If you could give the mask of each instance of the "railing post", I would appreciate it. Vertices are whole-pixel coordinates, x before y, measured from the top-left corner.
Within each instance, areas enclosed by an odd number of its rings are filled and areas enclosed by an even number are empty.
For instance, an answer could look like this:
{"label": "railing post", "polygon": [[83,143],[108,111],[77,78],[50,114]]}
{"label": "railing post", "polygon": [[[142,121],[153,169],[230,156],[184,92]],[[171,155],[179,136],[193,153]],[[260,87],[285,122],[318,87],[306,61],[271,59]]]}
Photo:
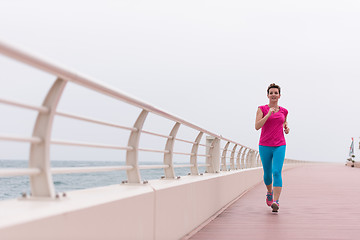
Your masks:
{"label": "railing post", "polygon": [[253,157],[254,167],[257,167],[257,152],[258,151],[254,150]]}
{"label": "railing post", "polygon": [[251,150],[250,155],[250,160],[249,158],[250,162],[250,168],[253,168],[255,165],[255,151],[253,150]]}
{"label": "railing post", "polygon": [[53,124],[53,120],[55,115],[57,106],[67,82],[58,77],[50,89],[42,105],[48,108],[50,112],[43,113],[39,113],[37,117],[33,132],[33,137],[37,137],[43,140],[41,143],[32,143],[30,149],[29,166],[32,168],[38,168],[42,171],[39,175],[30,176],[31,193],[33,197],[44,197],[53,198],[55,194],[54,186],[50,170],[51,166],[50,161],[50,151],[51,133]]}
{"label": "railing post", "polygon": [[241,161],[242,169],[247,168],[247,166],[245,160],[246,151],[249,149],[245,148],[243,152],[241,157]]}
{"label": "railing post", "polygon": [[250,148],[249,150],[246,157],[246,164],[247,168],[251,168],[251,155],[252,151]]}
{"label": "railing post", "polygon": [[240,161],[241,153],[244,147],[242,145],[240,149],[238,152],[236,160],[236,169],[241,169],[241,165]]}
{"label": "railing post", "polygon": [[231,142],[227,142],[223,150],[221,160],[221,171],[227,171],[226,159],[228,147],[230,143]]}
{"label": "railing post", "polygon": [[252,150],[249,149],[246,159],[246,162],[247,168],[251,168],[251,160]]}
{"label": "railing post", "polygon": [[256,162],[256,154],[255,150],[252,150],[251,163],[252,161],[252,167],[257,167]]}
{"label": "railing post", "polygon": [[206,157],[206,163],[210,165],[211,166],[207,166],[207,170],[205,170],[209,173],[218,173],[220,170],[220,139],[215,137],[209,136],[207,136],[206,139],[206,155],[211,155],[208,157]]}
{"label": "railing post", "polygon": [[197,159],[198,147],[200,142],[203,135],[203,132],[199,132],[198,136],[197,136],[194,144],[193,145],[191,153],[192,153],[191,157],[190,158],[190,164],[193,164],[193,167],[190,168],[191,174],[192,175],[197,175],[199,174],[198,167]]}
{"label": "railing post", "polygon": [[230,168],[231,170],[235,170],[235,165],[234,161],[235,153],[237,146],[237,144],[235,144],[231,152],[230,161]]}
{"label": "railing post", "polygon": [[260,154],[258,150],[257,154],[257,158],[258,166],[261,167],[262,165],[262,163],[260,159]]}
{"label": "railing post", "polygon": [[133,127],[137,129],[137,130],[131,132],[128,143],[128,146],[132,148],[131,150],[127,150],[126,157],[126,165],[129,165],[133,167],[132,169],[128,170],[127,169],[127,174],[128,182],[131,183],[140,183],[141,179],[139,170],[138,165],[138,149],[141,131],[142,128],[148,114],[148,111],[144,110],[142,110]]}
{"label": "railing post", "polygon": [[169,167],[168,168],[164,168],[165,174],[165,178],[170,179],[174,179],[175,177],[175,175],[173,163],[173,148],[175,140],[176,135],[180,126],[180,123],[176,122],[170,133],[171,138],[168,139],[166,143],[165,150],[169,151],[167,152],[169,153],[164,153],[164,165],[169,165]]}

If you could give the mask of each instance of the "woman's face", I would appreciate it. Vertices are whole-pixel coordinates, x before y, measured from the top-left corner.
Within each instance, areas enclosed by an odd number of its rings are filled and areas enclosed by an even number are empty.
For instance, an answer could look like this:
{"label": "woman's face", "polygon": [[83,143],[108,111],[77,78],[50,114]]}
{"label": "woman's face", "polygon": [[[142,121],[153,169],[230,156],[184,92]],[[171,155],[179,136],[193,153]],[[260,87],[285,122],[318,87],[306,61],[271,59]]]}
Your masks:
{"label": "woman's face", "polygon": [[279,99],[281,95],[279,94],[279,90],[276,88],[270,88],[269,91],[268,95],[267,95],[270,101],[278,101],[278,99]]}

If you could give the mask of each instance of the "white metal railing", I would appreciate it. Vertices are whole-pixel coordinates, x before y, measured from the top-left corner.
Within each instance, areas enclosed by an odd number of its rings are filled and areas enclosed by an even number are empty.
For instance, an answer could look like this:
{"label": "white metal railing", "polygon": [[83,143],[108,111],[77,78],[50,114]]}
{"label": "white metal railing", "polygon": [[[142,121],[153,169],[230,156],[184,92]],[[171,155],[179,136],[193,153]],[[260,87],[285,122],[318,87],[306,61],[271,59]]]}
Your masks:
{"label": "white metal railing", "polygon": [[[189,167],[192,175],[199,175],[198,167],[206,167],[206,173],[217,173],[221,170],[225,171],[229,165],[231,170],[261,166],[258,151],[209,131],[140,100],[134,98],[120,91],[105,84],[55,64],[50,61],[18,49],[4,42],[0,42],[0,53],[21,62],[54,75],[56,80],[46,95],[42,106],[34,106],[7,99],[0,99],[0,103],[36,111],[38,115],[34,126],[32,136],[12,136],[0,133],[0,140],[26,142],[30,143],[29,169],[0,169],[0,177],[19,176],[26,175],[30,177],[31,192],[33,197],[42,197],[55,198],[55,193],[52,178],[52,174],[116,171],[122,170],[126,171],[129,183],[141,183],[140,169],[164,169],[166,179],[175,179],[174,168]],[[116,123],[65,112],[57,112],[57,106],[68,81],[139,108],[141,112],[133,126],[123,126]],[[94,167],[50,168],[49,147],[54,144],[96,148],[106,148],[126,151],[126,161],[124,166]],[[54,118],[58,116],[74,119],[81,121],[127,130],[130,132],[127,146],[111,145],[107,144],[56,139],[51,138],[52,127]],[[149,112],[174,122],[174,126],[169,135],[160,134],[142,129]],[[168,139],[163,149],[157,149],[139,148],[140,133],[148,134],[158,137]],[[162,153],[164,158],[162,165],[139,165],[138,156],[139,151]],[[184,125],[199,133],[196,139],[183,139],[176,137],[180,125]],[[173,152],[175,141],[191,144],[192,148],[191,152]],[[186,155],[190,157],[190,164],[174,165],[173,154]],[[197,157],[206,157],[206,164],[198,164]],[[198,147],[206,147],[206,154],[198,154]],[[206,144],[200,143],[203,134],[207,134]],[[220,148],[221,142],[225,143],[225,148]],[[226,155],[231,152],[231,156]]]}

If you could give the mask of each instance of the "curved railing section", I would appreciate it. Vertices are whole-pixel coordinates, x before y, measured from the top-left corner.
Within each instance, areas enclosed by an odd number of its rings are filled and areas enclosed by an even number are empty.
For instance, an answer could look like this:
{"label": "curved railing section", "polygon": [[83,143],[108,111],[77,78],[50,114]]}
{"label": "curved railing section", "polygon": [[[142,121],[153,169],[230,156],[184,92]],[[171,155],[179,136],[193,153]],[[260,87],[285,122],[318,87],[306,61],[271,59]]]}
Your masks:
{"label": "curved railing section", "polygon": [[[206,173],[218,173],[222,171],[259,167],[261,163],[258,151],[249,147],[202,128],[194,124],[124,93],[105,84],[65,68],[3,42],[0,42],[0,53],[6,56],[55,76],[55,81],[46,96],[41,106],[36,106],[21,102],[0,98],[0,103],[15,107],[31,110],[38,114],[33,129],[32,136],[15,136],[0,132],[0,140],[25,142],[30,144],[29,167],[13,169],[0,168],[0,177],[23,176],[29,176],[32,197],[47,198],[56,198],[52,177],[55,174],[113,171],[126,171],[127,183],[142,183],[140,169],[149,169],[160,168],[164,170],[164,179],[176,179],[174,169],[180,167],[189,167],[191,175],[199,175],[199,167],[206,167]],[[131,105],[140,109],[140,113],[133,125],[129,126],[124,126],[117,123],[71,113],[58,111],[57,106],[69,81],[73,83]],[[125,165],[116,166],[90,167],[52,168],[50,164],[50,145],[61,145],[111,149],[126,151]],[[128,145],[122,146],[89,142],[84,142],[56,139],[51,138],[54,119],[58,116],[129,131]],[[173,127],[168,135],[142,129],[150,112],[173,122]],[[154,149],[142,148],[139,144],[142,134],[146,134],[166,139],[166,143],[163,149]],[[139,165],[139,155],[140,151],[149,152],[155,152],[163,154],[163,163],[158,165]],[[197,132],[195,139],[182,139],[176,136],[181,125],[185,125]],[[174,144],[179,141],[192,145],[191,152],[174,152]],[[173,159],[174,155],[187,155],[190,163],[181,165],[175,165]],[[204,164],[197,163],[199,156],[206,159]],[[286,163],[294,163],[299,161],[286,159]],[[199,154],[199,148],[203,148],[205,154]],[[202,143],[206,134],[206,144]]]}

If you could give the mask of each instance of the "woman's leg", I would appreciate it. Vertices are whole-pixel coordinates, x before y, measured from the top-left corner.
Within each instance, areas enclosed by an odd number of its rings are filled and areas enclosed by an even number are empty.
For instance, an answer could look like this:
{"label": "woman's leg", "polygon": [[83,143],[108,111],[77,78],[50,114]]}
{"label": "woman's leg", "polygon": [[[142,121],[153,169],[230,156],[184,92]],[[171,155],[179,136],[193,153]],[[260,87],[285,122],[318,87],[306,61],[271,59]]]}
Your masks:
{"label": "woman's leg", "polygon": [[273,155],[273,147],[263,146],[259,145],[259,149],[260,157],[262,162],[264,174],[263,179],[269,193],[273,192],[272,191],[272,169],[273,161],[272,163]]}
{"label": "woman's leg", "polygon": [[282,169],[285,157],[286,144],[282,146],[276,147],[273,153],[273,169],[274,185],[273,183],[274,189],[274,201],[280,200],[279,199],[282,188]]}

